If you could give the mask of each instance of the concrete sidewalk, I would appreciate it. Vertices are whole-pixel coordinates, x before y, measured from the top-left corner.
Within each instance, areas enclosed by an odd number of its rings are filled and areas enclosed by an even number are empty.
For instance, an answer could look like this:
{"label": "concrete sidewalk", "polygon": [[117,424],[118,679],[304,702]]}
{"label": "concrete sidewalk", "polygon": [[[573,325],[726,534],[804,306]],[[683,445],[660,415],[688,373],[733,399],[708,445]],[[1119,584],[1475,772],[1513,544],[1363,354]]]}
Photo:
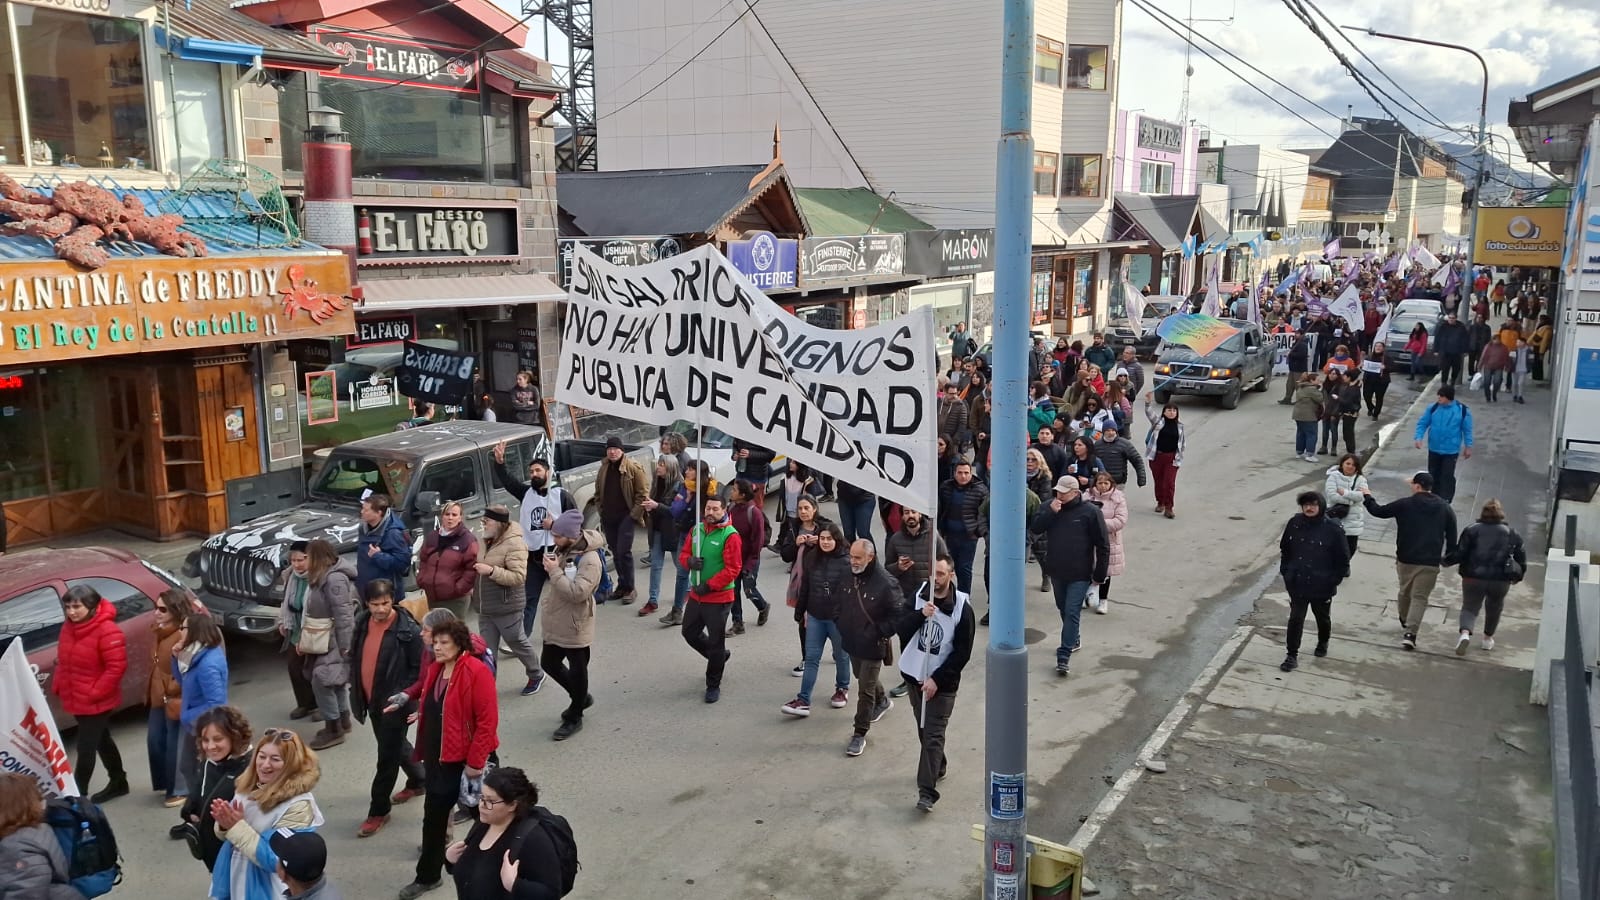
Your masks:
{"label": "concrete sidewalk", "polygon": [[[1240,630],[1153,738],[1146,755],[1167,763],[1164,774],[1130,769],[1071,843],[1083,851],[1102,897],[1410,898],[1437,895],[1537,899],[1552,895],[1551,799],[1545,712],[1527,702],[1541,597],[1547,478],[1543,467],[1551,394],[1542,385],[1531,389],[1526,406],[1462,394],[1475,417],[1476,455],[1461,465],[1455,507],[1460,527],[1474,521],[1483,501],[1497,497],[1528,544],[1531,572],[1509,595],[1494,651],[1453,655],[1461,584],[1453,569],[1440,574],[1416,652],[1402,651],[1396,613],[1392,523],[1370,518],[1351,572],[1334,603],[1333,639],[1327,659],[1310,656],[1316,633],[1311,619],[1297,672],[1280,673],[1288,599],[1276,578]],[[1425,452],[1411,448],[1411,431],[1431,393],[1418,401],[1366,468],[1375,496],[1386,502],[1405,494],[1409,475],[1425,466]],[[1284,519],[1295,513],[1292,492],[1279,500]]]}

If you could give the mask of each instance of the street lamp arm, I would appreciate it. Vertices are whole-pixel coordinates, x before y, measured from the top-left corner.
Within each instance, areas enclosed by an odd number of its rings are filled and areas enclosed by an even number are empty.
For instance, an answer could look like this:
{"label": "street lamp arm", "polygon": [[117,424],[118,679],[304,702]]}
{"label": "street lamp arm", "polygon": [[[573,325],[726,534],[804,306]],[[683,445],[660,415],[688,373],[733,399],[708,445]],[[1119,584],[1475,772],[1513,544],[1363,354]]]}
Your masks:
{"label": "street lamp arm", "polygon": [[1451,49],[1470,53],[1479,63],[1483,76],[1483,86],[1480,107],[1486,114],[1487,104],[1488,72],[1485,59],[1479,52],[1467,46],[1404,35],[1382,32],[1369,27],[1355,26],[1339,26],[1345,30],[1360,31],[1370,36]]}

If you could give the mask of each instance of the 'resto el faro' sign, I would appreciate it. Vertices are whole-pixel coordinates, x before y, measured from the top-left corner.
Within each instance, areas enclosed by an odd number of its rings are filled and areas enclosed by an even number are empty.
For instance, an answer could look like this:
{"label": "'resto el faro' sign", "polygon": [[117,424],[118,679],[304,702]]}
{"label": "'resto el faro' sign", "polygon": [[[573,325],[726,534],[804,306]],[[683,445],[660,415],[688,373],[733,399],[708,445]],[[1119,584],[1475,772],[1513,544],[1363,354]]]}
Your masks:
{"label": "'resto el faro' sign", "polygon": [[329,252],[252,257],[230,256],[199,258],[116,258],[100,269],[85,272],[60,259],[0,264],[0,365],[38,363],[91,356],[152,352],[343,335],[355,331],[347,257]]}

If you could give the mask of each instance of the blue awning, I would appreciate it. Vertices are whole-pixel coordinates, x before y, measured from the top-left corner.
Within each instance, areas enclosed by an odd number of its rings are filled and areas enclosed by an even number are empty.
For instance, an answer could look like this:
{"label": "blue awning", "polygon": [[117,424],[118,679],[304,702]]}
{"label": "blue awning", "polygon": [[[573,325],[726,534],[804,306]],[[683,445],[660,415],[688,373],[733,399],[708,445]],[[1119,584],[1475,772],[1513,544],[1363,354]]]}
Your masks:
{"label": "blue awning", "polygon": [[156,42],[181,59],[220,64],[230,64],[248,67],[260,60],[265,48],[260,45],[230,42],[170,33],[158,24],[155,29]]}

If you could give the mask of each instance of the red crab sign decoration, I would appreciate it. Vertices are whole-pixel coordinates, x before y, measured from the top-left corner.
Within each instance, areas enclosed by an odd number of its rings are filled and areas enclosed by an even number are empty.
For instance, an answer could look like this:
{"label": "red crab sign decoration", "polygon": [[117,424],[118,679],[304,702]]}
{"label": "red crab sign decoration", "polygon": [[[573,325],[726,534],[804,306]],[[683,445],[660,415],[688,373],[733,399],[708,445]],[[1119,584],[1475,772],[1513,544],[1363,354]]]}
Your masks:
{"label": "red crab sign decoration", "polygon": [[102,241],[140,242],[156,248],[160,253],[180,257],[204,257],[208,251],[202,239],[179,230],[184,218],[176,214],[150,216],[139,199],[130,194],[120,199],[110,191],[86,182],[71,182],[57,186],[50,197],[29,189],[8,176],[0,175],[0,212],[14,220],[0,226],[6,234],[35,236],[52,242],[58,257],[88,269],[98,269],[110,262],[110,256]]}
{"label": "red crab sign decoration", "polygon": [[321,324],[334,317],[339,311],[348,309],[349,305],[341,295],[319,292],[316,281],[307,276],[304,265],[294,264],[287,267],[286,274],[290,283],[283,293],[284,317],[292,323],[297,312],[305,312],[312,322]]}

